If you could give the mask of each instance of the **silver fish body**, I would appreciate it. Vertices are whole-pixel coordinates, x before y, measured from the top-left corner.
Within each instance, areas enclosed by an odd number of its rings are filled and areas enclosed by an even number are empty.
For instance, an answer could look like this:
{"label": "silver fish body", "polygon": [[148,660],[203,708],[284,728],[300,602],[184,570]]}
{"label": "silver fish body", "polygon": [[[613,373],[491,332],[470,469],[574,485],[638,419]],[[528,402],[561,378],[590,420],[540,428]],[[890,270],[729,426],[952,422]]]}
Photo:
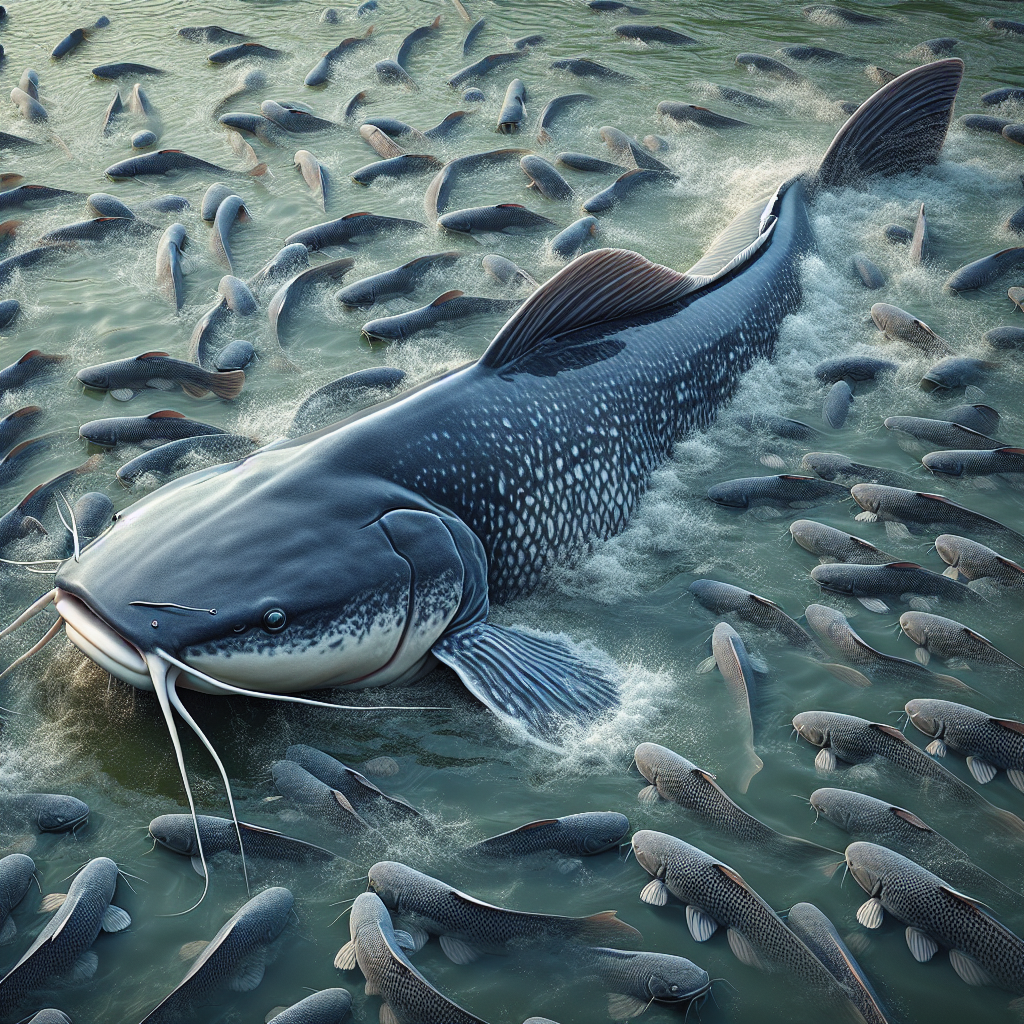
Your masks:
{"label": "silver fish body", "polygon": [[186,241],[186,226],[176,222],[165,229],[158,243],[156,257],[156,276],[158,285],[162,293],[175,304],[176,309],[180,310],[184,302],[184,284],[182,262],[182,250]]}
{"label": "silver fish body", "polygon": [[272,763],[271,768],[274,783],[281,795],[310,814],[329,822],[346,832],[355,834],[369,830],[370,825],[359,813],[343,793],[329,786],[300,765],[290,760],[282,760]]}
{"label": "silver fish body", "polygon": [[741,792],[746,792],[751,778],[764,767],[754,748],[755,729],[753,707],[756,701],[756,682],[754,669],[742,639],[733,627],[724,621],[714,627],[712,639],[712,648],[715,661],[729,689],[743,740],[742,744],[744,764],[741,774],[739,788]]}
{"label": "silver fish body", "polygon": [[1008,669],[1024,671],[1024,667],[1001,652],[985,637],[961,623],[938,615],[916,611],[903,612],[900,618],[900,625],[904,633],[919,645],[919,652],[924,651],[923,661],[932,655],[945,660],[972,661]]}
{"label": "silver fish body", "polygon": [[238,461],[256,450],[258,446],[252,438],[242,435],[219,433],[180,438],[144,453],[120,467],[116,473],[117,478],[124,486],[130,486],[143,476],[150,474],[160,477],[166,477],[186,469],[192,471],[198,466]]}
{"label": "silver fish body", "polygon": [[922,321],[906,311],[889,303],[876,303],[871,308],[871,316],[879,330],[889,339],[901,341],[930,353],[945,355],[955,355],[954,351],[945,340],[938,336],[934,330]]}
{"label": "silver fish body", "polygon": [[899,560],[893,556],[860,538],[837,529],[811,520],[796,520],[790,526],[790,534],[801,547],[824,560],[860,564],[879,565]]}
{"label": "silver fish body", "polygon": [[13,942],[17,933],[17,927],[11,916],[11,912],[24,898],[28,892],[34,879],[35,865],[32,859],[24,854],[14,853],[0,858],[0,946]]}
{"label": "silver fish body", "polygon": [[351,994],[344,988],[335,987],[317,991],[269,1018],[279,1024],[340,1024],[348,1018],[352,1004]]}
{"label": "silver fish body", "polygon": [[498,120],[497,129],[500,134],[514,134],[526,117],[526,88],[521,79],[516,78],[512,80],[507,88]]}
{"label": "silver fish body", "polygon": [[557,853],[573,857],[595,855],[616,848],[629,830],[628,818],[617,812],[584,812],[561,817],[531,822],[513,830],[488,838],[469,847],[466,852],[474,855],[506,859],[542,853]]}
{"label": "silver fish body", "polygon": [[370,404],[369,400],[385,397],[396,389],[406,378],[405,371],[390,367],[373,367],[346,375],[321,387],[303,400],[294,413],[290,433],[297,435],[308,433],[339,420],[358,403]]}
{"label": "silver fish body", "polygon": [[946,290],[956,293],[983,287],[1003,275],[1024,265],[1024,247],[1011,247],[971,262],[957,270],[947,279],[945,285]]}
{"label": "silver fish body", "polygon": [[960,356],[945,357],[927,370],[921,381],[921,389],[927,391],[949,391],[983,383],[991,369],[995,368],[997,364],[984,360]]}
{"label": "silver fish body", "polygon": [[987,579],[1011,590],[1024,591],[1024,567],[979,542],[953,534],[942,534],[935,539],[935,549],[948,567],[943,573],[954,579],[961,576],[970,581]]}
{"label": "silver fish body", "polygon": [[814,368],[814,375],[821,383],[830,385],[842,380],[857,382],[875,380],[882,374],[895,373],[898,368],[897,364],[889,360],[866,356],[840,356],[823,361]]}
{"label": "silver fish body", "polygon": [[456,263],[460,256],[458,252],[451,251],[418,257],[394,269],[355,282],[339,290],[334,297],[348,308],[367,308],[391,298],[412,293],[423,279],[434,271],[450,267]]}
{"label": "silver fish body", "polygon": [[822,416],[827,425],[834,429],[839,429],[844,425],[853,401],[853,390],[845,380],[834,382],[829,389],[823,403]]}
{"label": "silver fish body", "polygon": [[710,579],[693,581],[688,590],[702,606],[716,614],[733,613],[743,620],[763,629],[777,633],[790,644],[799,649],[814,652],[818,650],[815,640],[793,619],[784,612],[775,602],[738,587]]}
{"label": "silver fish body", "polygon": [[564,229],[551,239],[549,246],[551,253],[565,260],[570,260],[580,253],[592,238],[599,233],[599,225],[597,219],[591,216],[587,216],[579,219]]}
{"label": "silver fish body", "polygon": [[544,226],[554,224],[551,220],[516,203],[506,203],[491,206],[468,208],[441,215],[437,222],[439,226],[447,230],[460,233],[491,232],[518,233],[530,231]]}
{"label": "silver fish body", "polygon": [[428,305],[392,316],[373,319],[362,326],[362,333],[369,339],[383,342],[404,340],[437,324],[498,312],[510,314],[523,303],[518,299],[506,299],[464,295],[460,290],[452,290],[442,294]]}
{"label": "silver fish body", "polygon": [[628,170],[622,174],[608,187],[585,201],[582,205],[583,212],[594,213],[607,210],[642,188],[655,184],[664,183],[671,180],[673,175],[669,172],[640,167]]}
{"label": "silver fish body", "polygon": [[952,601],[964,601],[977,600],[976,595],[963,584],[911,562],[901,561],[878,565],[843,564],[839,563],[818,565],[811,570],[811,577],[825,591],[859,599],[871,599],[887,597],[908,601],[916,597],[934,597]]}
{"label": "silver fish body", "polygon": [[933,474],[957,478],[972,477],[984,477],[992,475],[1006,475],[1017,477],[1024,475],[1024,449],[1017,447],[1002,447],[1002,448],[974,450],[947,450],[931,452],[922,457],[921,462]]}
{"label": "silver fish body", "polygon": [[109,391],[114,398],[125,402],[148,388],[164,391],[174,390],[179,387],[192,397],[201,397],[210,392],[227,401],[238,396],[244,384],[244,373],[240,371],[225,373],[211,373],[192,363],[172,358],[161,352],[151,352],[132,358],[117,360],[84,368],[77,373],[77,377],[86,387]]}
{"label": "silver fish body", "polygon": [[884,424],[887,429],[906,433],[921,441],[936,443],[946,448],[959,448],[969,450],[991,450],[1000,446],[1000,442],[975,429],[945,420],[908,416],[892,416],[885,419]]}
{"label": "silver fish body", "polygon": [[835,482],[848,488],[857,483],[877,483],[892,486],[904,486],[910,482],[906,475],[901,473],[858,463],[839,453],[827,452],[810,452],[801,459],[801,468],[812,472],[824,480]]}
{"label": "silver fish body", "polygon": [[708,498],[717,504],[728,507],[745,509],[766,506],[777,508],[806,508],[847,499],[850,493],[848,488],[818,478],[787,474],[773,476],[742,478],[713,485],[708,491]]}
{"label": "silver fish body", "polygon": [[163,410],[146,416],[108,418],[87,422],[80,427],[79,434],[90,443],[106,447],[114,447],[121,444],[142,444],[153,445],[193,436],[226,433],[223,429],[212,425],[189,419],[171,410]]}
{"label": "silver fish body", "polygon": [[571,186],[565,180],[552,164],[537,155],[530,154],[521,158],[520,163],[521,168],[531,180],[529,188],[534,189],[547,198],[558,201],[571,200],[575,194]]}

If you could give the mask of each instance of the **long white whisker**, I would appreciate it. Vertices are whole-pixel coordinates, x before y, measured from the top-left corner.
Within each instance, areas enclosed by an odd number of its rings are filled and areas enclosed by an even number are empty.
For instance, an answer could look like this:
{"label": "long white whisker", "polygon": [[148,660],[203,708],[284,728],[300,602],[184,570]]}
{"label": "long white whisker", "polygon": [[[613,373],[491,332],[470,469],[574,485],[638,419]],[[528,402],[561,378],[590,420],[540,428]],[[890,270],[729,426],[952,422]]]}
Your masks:
{"label": "long white whisker", "polygon": [[215,749],[191,715],[183,705],[175,688],[172,685],[169,689],[169,696],[171,703],[207,749],[217,766],[224,784],[233,821],[238,839],[243,871],[247,890],[247,895],[251,895],[248,878],[242,837],[234,803],[230,784],[226,770]]}
{"label": "long white whisker", "polygon": [[[67,507],[71,521],[70,530],[72,534],[74,547],[74,558],[75,562],[80,561],[80,541],[73,509],[65,495],[61,492],[60,496]],[[62,521],[63,523],[63,516],[61,516]]]}
{"label": "long white whisker", "polygon": [[46,570],[35,568],[31,566],[26,566],[26,571],[36,574],[45,575],[54,575],[59,569],[59,565],[57,569],[50,570]]}
{"label": "long white whisker", "polygon": [[42,564],[57,563],[61,563],[66,559],[58,558],[53,558],[25,561],[13,560],[0,558],[0,563],[5,564],[21,566],[32,566]]}
{"label": "long white whisker", "polygon": [[201,863],[203,867],[204,887],[199,901],[185,911],[166,916],[181,916],[190,912],[201,904],[209,888],[209,874],[206,862],[192,794],[178,734],[173,718],[168,691],[178,673],[177,667],[173,667],[173,674],[169,671],[169,667],[158,655],[146,654],[145,657],[159,705],[170,735],[194,824]]}
{"label": "long white whisker", "polygon": [[46,644],[56,636],[63,624],[64,620],[58,616],[58,619],[35,645],[10,664],[7,668],[0,672],[0,680],[18,666],[28,660],[41,650]]}
{"label": "long white whisker", "polygon": [[260,692],[232,686],[202,672],[173,657],[161,648],[157,648],[156,653],[172,665],[176,666],[183,671],[207,682],[221,690],[246,696],[278,701],[296,703],[339,710],[373,711],[394,710],[399,711],[422,710],[453,710],[449,707],[431,706],[354,706],[317,701],[290,695]]}
{"label": "long white whisker", "polygon": [[0,639],[14,631],[27,621],[32,618],[53,602],[56,594],[56,588],[54,588],[36,601],[17,618],[0,632]]}

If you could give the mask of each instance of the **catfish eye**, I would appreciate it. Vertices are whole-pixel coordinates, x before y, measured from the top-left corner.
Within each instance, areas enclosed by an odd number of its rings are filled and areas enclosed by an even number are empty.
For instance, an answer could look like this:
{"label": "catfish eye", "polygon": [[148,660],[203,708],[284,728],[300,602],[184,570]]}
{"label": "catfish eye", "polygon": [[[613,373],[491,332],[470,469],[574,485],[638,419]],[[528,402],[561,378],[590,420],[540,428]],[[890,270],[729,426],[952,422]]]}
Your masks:
{"label": "catfish eye", "polygon": [[266,631],[270,633],[277,633],[284,629],[287,622],[286,615],[284,611],[278,608],[272,608],[265,612],[262,619],[263,626]]}

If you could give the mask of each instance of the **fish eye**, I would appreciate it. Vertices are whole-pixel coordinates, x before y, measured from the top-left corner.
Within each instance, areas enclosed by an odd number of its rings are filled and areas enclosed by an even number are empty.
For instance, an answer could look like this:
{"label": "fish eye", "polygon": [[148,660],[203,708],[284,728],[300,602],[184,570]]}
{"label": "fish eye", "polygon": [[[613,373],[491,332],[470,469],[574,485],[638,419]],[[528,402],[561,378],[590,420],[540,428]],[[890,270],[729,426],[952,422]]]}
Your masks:
{"label": "fish eye", "polygon": [[279,608],[273,608],[266,611],[263,616],[262,621],[264,629],[270,633],[277,633],[283,630],[287,623],[287,618],[285,612]]}

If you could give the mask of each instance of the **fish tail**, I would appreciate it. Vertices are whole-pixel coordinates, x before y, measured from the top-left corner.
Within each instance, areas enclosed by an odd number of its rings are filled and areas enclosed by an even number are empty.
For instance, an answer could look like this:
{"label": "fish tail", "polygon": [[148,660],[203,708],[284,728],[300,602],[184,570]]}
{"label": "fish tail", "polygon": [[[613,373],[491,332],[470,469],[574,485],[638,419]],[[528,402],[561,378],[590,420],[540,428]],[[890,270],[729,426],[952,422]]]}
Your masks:
{"label": "fish tail", "polygon": [[577,937],[592,945],[609,943],[620,944],[627,941],[631,943],[642,941],[642,936],[639,931],[617,917],[617,911],[604,911],[577,920],[578,924]]}
{"label": "fish tail", "polygon": [[235,399],[240,393],[245,383],[245,374],[243,370],[234,370],[207,374],[205,387],[218,397],[227,400]]}
{"label": "fish tail", "polygon": [[1008,832],[1018,836],[1024,835],[1024,821],[1015,814],[1007,810],[993,806],[994,815],[1003,825]]}
{"label": "fish tail", "polygon": [[257,177],[266,175],[268,171],[268,166],[265,162],[261,162],[245,173],[249,176],[253,177]]}

